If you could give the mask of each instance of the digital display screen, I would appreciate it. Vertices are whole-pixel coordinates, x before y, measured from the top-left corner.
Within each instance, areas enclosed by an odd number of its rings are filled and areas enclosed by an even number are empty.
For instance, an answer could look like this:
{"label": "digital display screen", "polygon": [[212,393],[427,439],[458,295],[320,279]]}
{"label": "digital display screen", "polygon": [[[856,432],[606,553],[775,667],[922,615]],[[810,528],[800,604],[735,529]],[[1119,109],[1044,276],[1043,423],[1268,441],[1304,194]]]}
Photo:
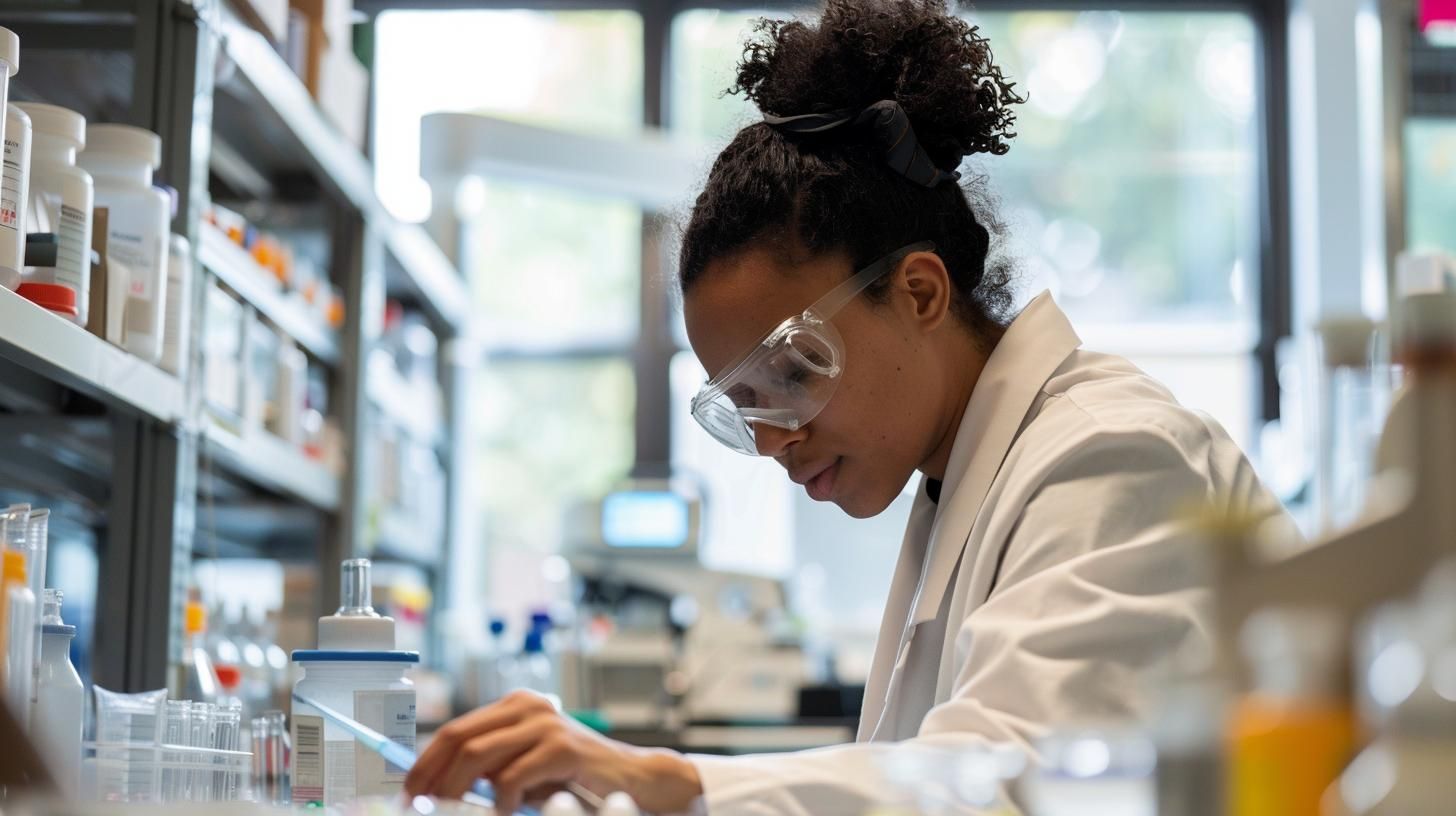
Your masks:
{"label": "digital display screen", "polygon": [[602,538],[609,547],[643,549],[674,549],[685,546],[689,533],[689,504],[680,496],[670,491],[631,491],[611,494],[604,499],[602,506]]}

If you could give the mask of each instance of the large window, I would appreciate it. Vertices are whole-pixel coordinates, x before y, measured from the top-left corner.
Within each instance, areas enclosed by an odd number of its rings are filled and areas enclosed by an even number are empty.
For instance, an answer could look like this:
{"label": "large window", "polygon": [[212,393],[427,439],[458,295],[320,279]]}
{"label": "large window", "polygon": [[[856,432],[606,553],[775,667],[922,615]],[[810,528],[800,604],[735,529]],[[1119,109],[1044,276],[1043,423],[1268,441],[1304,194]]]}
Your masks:
{"label": "large window", "polygon": [[[467,406],[472,440],[459,446],[471,459],[472,505],[487,553],[486,604],[518,621],[523,609],[556,601],[562,586],[542,577],[558,567],[570,514],[626,476],[633,466],[636,379],[631,362],[640,327],[639,306],[642,263],[642,214],[634,204],[557,187],[476,177],[454,193],[457,211],[471,213],[461,226],[462,266],[472,289],[481,358]],[[639,132],[643,116],[642,19],[631,11],[388,11],[378,21],[375,119],[377,183],[382,199],[400,217],[420,220],[430,212],[430,192],[418,175],[421,116],[439,111],[474,112],[567,131],[628,136]]]}
{"label": "large window", "polygon": [[[1242,443],[1255,439],[1261,270],[1259,201],[1262,95],[1256,70],[1259,33],[1251,17],[1231,11],[1192,10],[1171,0],[1165,10],[1040,11],[1033,0],[974,15],[1002,65],[1031,100],[1019,109],[1018,136],[1008,156],[977,158],[965,170],[986,177],[1008,231],[1004,246],[1020,272],[1022,300],[1050,288],[1091,348],[1124,354],[1170,385],[1183,402],[1216,416]],[[909,503],[907,496],[874,521],[857,522],[811,502],[769,461],[741,457],[710,440],[687,415],[687,402],[705,375],[686,345],[676,311],[672,328],[643,324],[661,318],[652,304],[664,285],[656,258],[661,233],[636,205],[557,187],[472,177],[452,203],[473,213],[462,236],[487,355],[473,398],[478,495],[493,572],[491,604],[528,603],[540,580],[522,579],[561,545],[572,508],[599,495],[635,467],[662,464],[633,460],[668,445],[672,467],[696,474],[708,494],[703,559],[710,566],[789,577],[801,617],[846,644],[850,677],[856,654],[869,651]],[[644,7],[671,18],[645,21],[633,10],[393,12],[379,18],[376,123],[380,194],[401,216],[423,218],[430,198],[417,174],[420,115],[438,110],[477,111],[573,132],[631,137],[655,111],[644,100],[663,99],[666,127],[699,152],[705,169],[719,148],[758,113],[744,98],[725,94],[753,24],[764,12],[699,8],[673,2]],[[667,49],[643,37],[666,23]],[[1438,162],[1447,140],[1437,139],[1428,154]],[[642,444],[649,433],[671,437],[661,444]],[[644,74],[644,65],[662,65],[658,76]]]}

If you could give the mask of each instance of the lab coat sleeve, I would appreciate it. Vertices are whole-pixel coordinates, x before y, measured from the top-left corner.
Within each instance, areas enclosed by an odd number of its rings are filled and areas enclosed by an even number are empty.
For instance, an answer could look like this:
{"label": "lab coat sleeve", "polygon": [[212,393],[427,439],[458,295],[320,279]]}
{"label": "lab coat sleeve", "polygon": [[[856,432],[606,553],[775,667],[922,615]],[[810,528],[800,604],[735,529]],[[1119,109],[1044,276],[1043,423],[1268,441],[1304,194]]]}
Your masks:
{"label": "lab coat sleeve", "polygon": [[1003,554],[991,594],[958,625],[951,697],[928,712],[915,738],[899,743],[861,743],[792,754],[729,758],[694,757],[704,786],[706,811],[712,815],[863,814],[893,790],[886,773],[892,753],[923,747],[964,750],[992,742],[1015,742],[1027,747],[1055,725],[1122,720],[1140,714],[1147,702],[1139,674],[1189,638],[1208,638],[1211,612],[1198,542],[1175,516],[1184,501],[1213,496],[1213,449],[1154,428],[1079,422],[1065,435],[1049,434],[1038,449],[1013,450],[1005,465],[1021,469],[1014,487],[988,495],[986,512],[993,513],[981,546],[998,546]]}

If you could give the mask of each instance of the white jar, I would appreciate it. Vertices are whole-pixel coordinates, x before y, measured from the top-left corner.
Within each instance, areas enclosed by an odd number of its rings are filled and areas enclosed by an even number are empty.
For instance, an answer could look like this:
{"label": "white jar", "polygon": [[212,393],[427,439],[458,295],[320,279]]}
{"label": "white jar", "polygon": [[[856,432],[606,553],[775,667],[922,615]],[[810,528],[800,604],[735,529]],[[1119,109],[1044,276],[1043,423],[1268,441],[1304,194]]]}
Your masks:
{"label": "white jar", "polygon": [[31,121],[24,111],[13,105],[5,105],[3,127],[3,166],[0,170],[0,287],[13,290],[19,285],[21,272],[24,267],[27,193],[32,137]]}
{"label": "white jar", "polygon": [[[294,686],[294,693],[328,707],[413,750],[416,736],[415,688],[405,672],[419,661],[418,652],[390,651],[294,650],[292,659],[305,673]],[[318,803],[327,806],[339,805],[364,796],[398,796],[402,791],[406,770],[388,764],[376,753],[356,741],[348,732],[323,718],[318,710],[294,699],[291,718],[293,803],[297,806]]]}
{"label": "white jar", "polygon": [[94,177],[96,206],[108,208],[108,258],[115,258],[130,269],[132,275],[124,316],[123,348],[150,362],[159,362],[162,353],[166,291],[170,201],[166,193],[152,186],[152,174],[161,164],[161,139],[155,133],[131,126],[108,124],[89,127],[86,148],[79,157],[80,165]]}
{"label": "white jar", "polygon": [[93,195],[91,176],[76,165],[77,153],[86,145],[86,121],[82,115],[62,107],[37,103],[17,103],[30,117],[33,129],[27,231],[34,233],[53,233],[57,241],[57,259],[55,267],[37,267],[31,271],[30,278],[33,282],[64,286],[76,292],[76,322],[84,326],[88,321]]}

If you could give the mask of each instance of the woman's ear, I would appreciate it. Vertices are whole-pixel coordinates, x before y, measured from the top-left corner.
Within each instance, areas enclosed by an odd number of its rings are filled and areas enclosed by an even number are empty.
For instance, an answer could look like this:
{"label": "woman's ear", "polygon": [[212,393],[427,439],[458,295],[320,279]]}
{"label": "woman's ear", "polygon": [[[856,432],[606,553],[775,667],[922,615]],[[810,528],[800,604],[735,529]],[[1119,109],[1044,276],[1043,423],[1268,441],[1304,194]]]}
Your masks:
{"label": "woman's ear", "polygon": [[940,256],[932,252],[927,251],[913,253],[902,260],[895,278],[896,295],[905,295],[903,301],[908,309],[911,322],[927,333],[939,327],[949,313],[952,294],[952,284],[948,270]]}

